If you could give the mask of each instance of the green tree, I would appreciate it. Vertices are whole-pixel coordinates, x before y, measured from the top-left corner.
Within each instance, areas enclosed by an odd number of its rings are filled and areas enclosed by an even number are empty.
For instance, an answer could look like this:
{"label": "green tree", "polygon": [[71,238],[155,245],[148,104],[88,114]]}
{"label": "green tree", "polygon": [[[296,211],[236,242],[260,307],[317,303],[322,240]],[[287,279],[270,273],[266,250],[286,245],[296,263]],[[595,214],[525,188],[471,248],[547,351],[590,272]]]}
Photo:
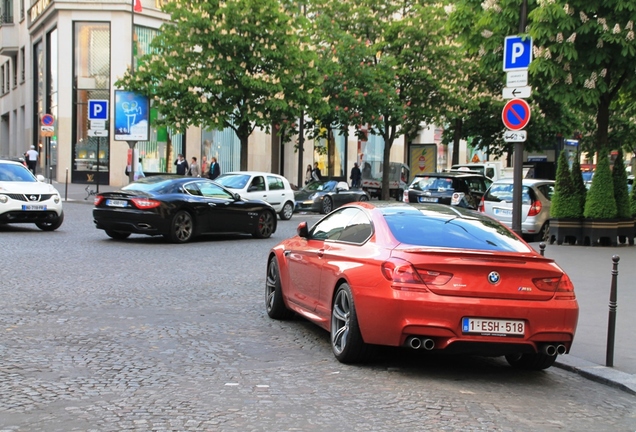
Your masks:
{"label": "green tree", "polygon": [[598,159],[595,172],[590,189],[587,196],[584,212],[584,217],[591,219],[612,219],[617,217],[617,208],[614,196],[614,186],[607,153],[599,152]]}
{"label": "green tree", "polygon": [[[320,119],[324,126],[335,119],[341,127],[354,126],[367,126],[370,133],[382,136],[384,140],[382,198],[389,199],[390,150],[396,138],[404,134],[407,141],[414,138],[423,124],[442,119],[455,106],[459,105],[458,99],[464,92],[457,90],[468,86],[458,47],[445,28],[446,13],[442,4],[411,0],[399,2],[378,2],[373,0],[317,2],[313,11],[324,36],[326,76],[322,89],[323,96],[336,114],[326,120]],[[338,67],[326,66],[329,62],[336,63]]]}
{"label": "green tree", "polygon": [[631,218],[631,214],[629,194],[627,180],[627,174],[625,168],[623,156],[623,152],[620,148],[613,166],[612,173],[613,186],[618,218]]}
{"label": "green tree", "polygon": [[151,97],[162,116],[162,122],[182,130],[191,125],[214,129],[232,128],[241,142],[240,168],[247,169],[248,151],[248,138],[256,127],[267,130],[274,121],[280,123],[282,118],[296,118],[300,107],[311,104],[313,100],[312,92],[316,76],[313,68],[315,56],[307,34],[307,20],[293,11],[286,10],[280,2],[275,0],[228,0],[221,2],[175,0],[165,3],[163,10],[171,15],[171,22],[163,25],[160,34],[151,42],[155,52],[142,57],[134,74],[129,72],[115,84],[120,87],[143,93]]}
{"label": "green tree", "polygon": [[587,191],[583,178],[579,159],[578,154],[573,162],[571,174],[574,187],[580,204],[579,203],[578,217],[582,217],[585,206]]}
{"label": "green tree", "polygon": [[544,91],[553,99],[571,107],[579,107],[593,116],[594,148],[599,151],[608,149],[610,127],[612,123],[613,108],[622,94],[633,96],[636,92],[636,42],[633,29],[636,18],[636,2],[624,0],[554,0],[550,1],[538,1],[535,8],[529,13],[528,33],[533,37],[535,48],[535,58],[530,67],[531,73],[541,77],[545,86]]}
{"label": "green tree", "polygon": [[564,150],[559,156],[555,181],[555,190],[551,201],[550,214],[551,218],[579,218],[582,216],[580,204],[580,197],[578,194],[570,172],[568,159]]}

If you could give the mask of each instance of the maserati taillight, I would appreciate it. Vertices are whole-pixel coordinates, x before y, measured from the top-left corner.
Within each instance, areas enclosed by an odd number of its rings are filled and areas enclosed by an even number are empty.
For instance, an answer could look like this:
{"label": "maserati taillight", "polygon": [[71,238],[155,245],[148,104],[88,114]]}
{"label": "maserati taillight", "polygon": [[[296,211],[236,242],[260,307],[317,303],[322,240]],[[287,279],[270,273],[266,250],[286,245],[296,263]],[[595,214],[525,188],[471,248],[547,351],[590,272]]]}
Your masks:
{"label": "maserati taillight", "polygon": [[143,210],[155,208],[160,206],[161,204],[159,201],[151,199],[145,198],[134,198],[130,201],[138,208]]}

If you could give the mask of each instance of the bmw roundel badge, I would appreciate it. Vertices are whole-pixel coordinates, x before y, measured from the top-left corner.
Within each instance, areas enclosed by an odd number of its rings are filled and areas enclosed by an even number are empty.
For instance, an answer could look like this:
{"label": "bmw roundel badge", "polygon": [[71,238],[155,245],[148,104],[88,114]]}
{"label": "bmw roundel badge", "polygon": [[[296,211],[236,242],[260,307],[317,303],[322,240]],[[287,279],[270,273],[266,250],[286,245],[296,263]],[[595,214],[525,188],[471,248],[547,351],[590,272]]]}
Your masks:
{"label": "bmw roundel badge", "polygon": [[500,277],[499,273],[493,271],[489,273],[488,277],[488,281],[492,284],[496,284],[500,281]]}

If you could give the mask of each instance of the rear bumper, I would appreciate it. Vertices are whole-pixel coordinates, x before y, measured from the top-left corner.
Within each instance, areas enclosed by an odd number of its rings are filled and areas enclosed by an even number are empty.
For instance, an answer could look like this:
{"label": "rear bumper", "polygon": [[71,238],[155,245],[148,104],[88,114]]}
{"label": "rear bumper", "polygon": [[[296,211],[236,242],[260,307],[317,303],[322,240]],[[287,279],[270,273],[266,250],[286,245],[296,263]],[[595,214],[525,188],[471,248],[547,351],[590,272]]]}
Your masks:
{"label": "rear bumper", "polygon": [[93,210],[93,218],[96,228],[104,230],[123,232],[135,234],[159,235],[168,232],[169,226],[169,222],[158,215],[127,210],[120,211],[97,208]]}
{"label": "rear bumper", "polygon": [[[573,340],[578,320],[578,305],[576,300],[559,300],[537,301],[510,300],[441,296],[426,292],[411,292],[395,290],[390,288],[376,289],[356,290],[354,297],[357,305],[356,309],[363,338],[366,343],[395,346],[402,346],[410,336],[426,337],[434,340],[436,349],[458,352],[468,352],[484,355],[499,355],[516,351],[537,351],[540,345],[546,343],[563,343],[569,351]],[[508,336],[493,334],[467,334],[462,332],[462,321],[463,317],[490,319],[524,320],[525,332],[523,336]]]}

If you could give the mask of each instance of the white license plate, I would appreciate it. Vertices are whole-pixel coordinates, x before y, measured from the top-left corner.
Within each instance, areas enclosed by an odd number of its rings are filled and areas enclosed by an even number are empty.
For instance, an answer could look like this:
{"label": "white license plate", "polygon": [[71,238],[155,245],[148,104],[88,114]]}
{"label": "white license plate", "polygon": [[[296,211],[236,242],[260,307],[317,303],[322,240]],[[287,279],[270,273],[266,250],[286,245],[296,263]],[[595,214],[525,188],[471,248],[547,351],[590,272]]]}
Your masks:
{"label": "white license plate", "polygon": [[47,206],[45,205],[22,205],[22,210],[27,211],[38,211],[47,210]]}
{"label": "white license plate", "polygon": [[508,209],[506,209],[494,208],[494,215],[497,216],[506,216],[511,217],[512,215],[512,210]]}
{"label": "white license plate", "polygon": [[370,192],[377,192],[377,189],[373,188],[367,188],[367,191]]}
{"label": "white license plate", "polygon": [[511,320],[489,319],[464,317],[462,320],[462,332],[468,334],[477,334],[489,336],[523,336],[525,332],[525,322],[521,320]]}
{"label": "white license plate", "polygon": [[425,202],[436,203],[438,202],[438,198],[424,197],[419,197],[419,202]]}
{"label": "white license plate", "polygon": [[109,199],[107,200],[106,201],[106,205],[112,207],[119,207],[124,208],[122,207],[127,207],[127,201],[123,200],[113,200]]}

